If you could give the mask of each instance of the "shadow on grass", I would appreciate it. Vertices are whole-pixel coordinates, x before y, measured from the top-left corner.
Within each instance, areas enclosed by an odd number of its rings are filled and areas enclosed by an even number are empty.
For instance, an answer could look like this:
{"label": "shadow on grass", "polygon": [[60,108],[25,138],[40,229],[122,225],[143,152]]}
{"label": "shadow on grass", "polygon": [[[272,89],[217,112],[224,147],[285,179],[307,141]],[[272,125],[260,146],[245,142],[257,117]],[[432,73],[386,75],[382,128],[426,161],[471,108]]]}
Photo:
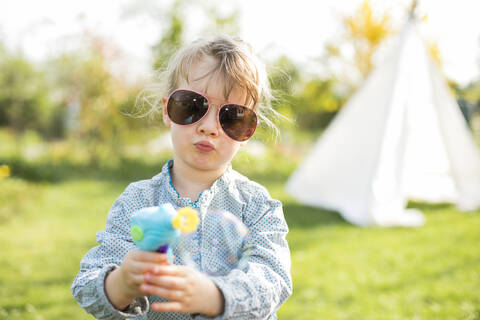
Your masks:
{"label": "shadow on grass", "polygon": [[238,171],[248,177],[251,180],[263,185],[278,183],[285,184],[288,179],[292,171],[288,171],[281,169],[270,168],[260,173],[256,172],[254,173],[244,172]]}
{"label": "shadow on grass", "polygon": [[455,207],[453,204],[449,203],[429,203],[413,201],[409,201],[408,205],[406,206],[409,208],[415,208],[424,211],[434,211],[438,210],[454,208]]}
{"label": "shadow on grass", "polygon": [[[81,164],[65,159],[54,161],[47,159],[40,161],[33,162],[20,158],[0,158],[0,164],[5,164],[9,166],[13,176],[27,181],[49,183],[56,183],[69,180],[90,178],[104,181],[127,182],[149,179],[161,172],[163,166],[172,156],[167,154],[158,157],[158,160],[146,162],[140,158],[130,159],[119,159],[114,163],[101,163],[97,165]],[[275,183],[283,183],[288,177],[291,170],[277,167],[271,167],[260,171],[254,169],[244,168],[240,168],[239,172],[247,176],[251,179],[263,185]]]}
{"label": "shadow on grass", "polygon": [[286,220],[290,228],[312,228],[320,226],[343,225],[351,226],[346,220],[342,218],[338,212],[325,209],[315,208],[307,206],[302,205],[297,203],[285,203],[283,207]]}
{"label": "shadow on grass", "polygon": [[[310,207],[296,203],[284,203],[284,214],[288,224],[292,228],[296,227],[303,228],[312,228],[320,226],[343,225],[355,227],[347,221],[336,211],[326,209]],[[410,201],[407,208],[415,208],[425,212],[440,212],[441,210],[454,208],[454,205],[449,203],[426,203]]]}
{"label": "shadow on grass", "polygon": [[32,163],[20,158],[0,159],[0,163],[8,165],[11,168],[12,176],[33,182],[52,183],[56,183],[69,180],[90,178],[105,181],[135,181],[143,179],[148,179],[159,173],[165,163],[170,158],[160,158],[157,162],[147,163],[138,159],[124,159],[115,164],[101,164],[96,166],[85,164],[78,164],[64,160],[55,162],[48,161]]}

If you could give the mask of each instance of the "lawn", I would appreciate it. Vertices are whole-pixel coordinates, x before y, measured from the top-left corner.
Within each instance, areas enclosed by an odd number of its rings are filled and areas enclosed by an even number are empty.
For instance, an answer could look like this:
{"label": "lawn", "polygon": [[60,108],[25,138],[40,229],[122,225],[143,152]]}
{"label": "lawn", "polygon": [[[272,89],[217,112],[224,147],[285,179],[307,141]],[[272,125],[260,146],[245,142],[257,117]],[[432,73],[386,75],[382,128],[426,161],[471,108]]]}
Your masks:
{"label": "lawn", "polygon": [[[290,227],[289,240],[293,260],[292,271],[295,294],[279,309],[279,319],[480,319],[480,212],[462,213],[447,204],[433,205],[412,202],[411,207],[420,208],[426,214],[426,226],[417,229],[403,228],[361,228],[350,225],[334,212],[302,206],[283,191],[283,185],[298,161],[280,154],[271,154],[264,160],[240,154],[233,166],[240,171],[265,185],[273,196],[283,201],[285,216]],[[150,163],[130,162],[123,165],[99,169],[73,163],[59,162],[54,166],[49,162],[36,163],[12,158],[0,160],[11,165],[14,176],[0,181],[0,319],[92,319],[77,304],[71,295],[70,286],[79,268],[79,262],[88,249],[95,244],[95,233],[104,227],[106,213],[116,198],[130,182],[150,177],[158,171],[167,156]]]}

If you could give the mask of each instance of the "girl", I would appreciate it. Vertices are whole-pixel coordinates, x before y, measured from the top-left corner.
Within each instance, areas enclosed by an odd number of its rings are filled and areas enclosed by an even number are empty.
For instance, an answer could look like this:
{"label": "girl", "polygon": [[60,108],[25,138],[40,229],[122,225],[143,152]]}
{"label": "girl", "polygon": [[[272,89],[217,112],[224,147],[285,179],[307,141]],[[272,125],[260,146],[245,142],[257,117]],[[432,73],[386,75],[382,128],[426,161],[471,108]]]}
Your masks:
{"label": "girl", "polygon": [[[276,319],[276,311],[291,294],[290,255],[286,239],[288,228],[284,218],[281,203],[271,198],[265,188],[241,175],[231,168],[230,162],[240,148],[254,133],[259,118],[270,123],[262,114],[272,109],[268,104],[270,94],[265,68],[253,55],[249,46],[239,39],[222,36],[209,41],[198,41],[181,50],[172,58],[164,75],[167,96],[161,99],[164,124],[170,128],[173,147],[173,159],[167,162],[160,173],[151,179],[130,184],[113,205],[108,216],[105,230],[97,233],[98,246],[91,249],[82,260],[81,269],[72,286],[73,295],[84,309],[99,319],[121,319],[135,317],[142,319],[201,319],[213,317],[220,319]],[[215,270],[215,259],[210,259],[216,251],[202,245],[202,240],[216,232],[201,224],[193,237],[198,241],[192,257],[201,270],[181,265],[179,258],[171,265],[164,254],[136,250],[129,232],[130,214],[141,208],[169,202],[176,208],[190,206],[198,209],[201,220],[213,210],[220,209],[230,212],[242,220],[252,236],[253,247],[247,263],[223,276],[207,276],[208,270]]]}

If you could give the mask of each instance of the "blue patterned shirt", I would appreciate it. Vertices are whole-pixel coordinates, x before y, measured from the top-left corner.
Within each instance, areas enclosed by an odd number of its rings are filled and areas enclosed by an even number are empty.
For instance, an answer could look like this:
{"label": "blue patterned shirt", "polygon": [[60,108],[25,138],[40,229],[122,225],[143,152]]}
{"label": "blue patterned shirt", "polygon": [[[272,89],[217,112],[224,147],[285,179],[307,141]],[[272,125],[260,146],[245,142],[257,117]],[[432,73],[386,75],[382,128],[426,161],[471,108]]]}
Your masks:
{"label": "blue patterned shirt", "polygon": [[[138,298],[122,311],[117,310],[109,301],[104,290],[104,280],[107,274],[120,266],[126,253],[136,248],[129,231],[131,213],[141,208],[155,206],[164,203],[170,203],[176,208],[190,206],[198,209],[201,222],[197,231],[192,237],[198,241],[193,241],[192,258],[200,270],[208,274],[224,295],[225,303],[224,313],[214,319],[277,319],[276,311],[292,292],[290,269],[291,264],[289,248],[286,239],[288,229],[280,202],[271,198],[267,190],[257,183],[253,182],[229,167],[221,177],[207,190],[203,191],[195,202],[180,196],[172,184],[170,171],[174,161],[170,160],[163,168],[161,173],[148,180],[131,183],[114,203],[108,214],[105,230],[97,233],[97,241],[99,245],[89,250],[81,262],[80,271],[72,285],[73,296],[84,309],[99,319],[211,319],[201,314],[160,313],[148,309],[152,302],[166,300],[154,296]],[[230,212],[241,220],[248,229],[252,245],[245,263],[240,264],[226,275],[218,275],[214,272],[224,266],[218,250],[207,239],[216,238],[219,230],[208,223],[203,223],[209,213],[220,209]],[[222,231],[226,235],[225,239],[233,238],[226,229]],[[177,258],[178,246],[172,251]],[[176,264],[182,263],[182,259],[174,259]]]}

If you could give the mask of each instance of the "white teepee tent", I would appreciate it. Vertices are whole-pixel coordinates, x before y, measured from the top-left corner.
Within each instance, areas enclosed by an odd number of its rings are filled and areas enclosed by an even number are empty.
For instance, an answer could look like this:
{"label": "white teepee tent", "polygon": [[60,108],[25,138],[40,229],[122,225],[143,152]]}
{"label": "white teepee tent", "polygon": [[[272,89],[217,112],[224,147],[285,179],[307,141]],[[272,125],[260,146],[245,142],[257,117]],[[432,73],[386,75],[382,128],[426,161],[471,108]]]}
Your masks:
{"label": "white teepee tent", "polygon": [[287,182],[287,191],[303,203],[337,210],[349,222],[362,226],[372,225],[387,226],[421,226],[424,222],[424,217],[418,210],[405,210],[408,199],[432,202],[455,202],[461,210],[471,210],[480,206],[480,153],[456,103],[439,71],[434,64],[416,30],[415,22],[412,17],[399,35],[395,46],[382,65],[373,70],[363,85],[346,104],[314,146],[311,152]]}

